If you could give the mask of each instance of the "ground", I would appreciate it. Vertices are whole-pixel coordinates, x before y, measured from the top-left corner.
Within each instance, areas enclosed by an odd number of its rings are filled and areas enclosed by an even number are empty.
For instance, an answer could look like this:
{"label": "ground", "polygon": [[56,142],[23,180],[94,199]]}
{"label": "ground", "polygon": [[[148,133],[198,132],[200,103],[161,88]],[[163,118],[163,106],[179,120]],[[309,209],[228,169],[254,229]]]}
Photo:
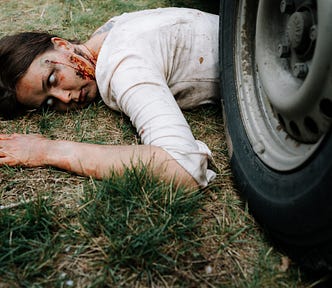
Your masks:
{"label": "ground", "polygon": [[[95,181],[50,168],[39,168],[35,169],[0,167],[0,287],[116,287],[120,286],[157,287],[315,287],[320,279],[312,279],[285,255],[274,246],[246,209],[246,203],[239,198],[230,170],[221,109],[218,105],[205,107],[185,113],[196,138],[205,141],[212,150],[217,178],[208,188],[201,191],[186,191],[163,184],[152,178],[143,166],[129,172],[123,177],[115,176],[106,181]],[[110,17],[122,13],[141,9],[172,6],[192,7],[218,14],[217,1],[163,0],[105,0],[101,1],[93,0],[33,0],[19,1],[3,0],[0,4],[1,36],[22,31],[43,30],[71,39],[87,39],[90,34]],[[137,144],[139,139],[129,121],[124,115],[110,111],[100,101],[84,110],[63,115],[47,111],[29,114],[12,121],[0,121],[0,133],[40,133],[52,139],[61,139],[104,144]]]}

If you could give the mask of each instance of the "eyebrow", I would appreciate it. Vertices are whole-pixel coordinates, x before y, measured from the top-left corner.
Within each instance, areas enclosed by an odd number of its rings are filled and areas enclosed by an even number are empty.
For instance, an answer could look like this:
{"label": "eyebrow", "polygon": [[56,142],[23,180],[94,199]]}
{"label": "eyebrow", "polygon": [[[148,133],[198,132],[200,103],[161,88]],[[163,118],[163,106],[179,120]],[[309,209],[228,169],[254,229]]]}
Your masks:
{"label": "eyebrow", "polygon": [[43,92],[45,92],[46,94],[48,86],[47,83],[48,77],[48,73],[46,76],[42,77],[42,86]]}
{"label": "eyebrow", "polygon": [[[42,86],[42,91],[43,93],[47,93],[48,87],[47,83],[48,75],[47,73],[45,77],[44,75],[41,80],[42,84],[41,82]],[[38,107],[42,106],[45,100],[41,103],[36,103],[36,107],[37,105]]]}

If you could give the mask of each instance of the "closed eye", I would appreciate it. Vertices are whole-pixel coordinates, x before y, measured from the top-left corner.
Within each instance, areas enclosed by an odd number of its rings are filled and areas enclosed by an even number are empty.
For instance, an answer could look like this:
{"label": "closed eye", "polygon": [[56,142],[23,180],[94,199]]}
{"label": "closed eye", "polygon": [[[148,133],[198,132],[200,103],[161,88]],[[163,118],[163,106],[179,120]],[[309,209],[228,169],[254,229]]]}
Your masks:
{"label": "closed eye", "polygon": [[54,86],[57,84],[57,80],[55,75],[55,71],[53,70],[50,74],[47,81],[47,84],[49,87]]}
{"label": "closed eye", "polygon": [[53,97],[49,97],[46,101],[46,105],[50,107],[52,107],[54,104],[54,98]]}
{"label": "closed eye", "polygon": [[50,108],[54,108],[55,103],[55,99],[51,96],[49,96],[42,104],[40,107],[42,109],[46,109],[46,110]]}

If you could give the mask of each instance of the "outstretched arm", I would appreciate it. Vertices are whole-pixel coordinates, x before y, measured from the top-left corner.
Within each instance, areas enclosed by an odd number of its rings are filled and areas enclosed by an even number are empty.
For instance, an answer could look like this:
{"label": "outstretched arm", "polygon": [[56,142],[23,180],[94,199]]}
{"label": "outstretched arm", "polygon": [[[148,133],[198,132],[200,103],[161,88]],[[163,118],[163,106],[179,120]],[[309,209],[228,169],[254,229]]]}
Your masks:
{"label": "outstretched arm", "polygon": [[162,148],[150,145],[131,145],[127,146],[117,145],[101,145],[60,140],[50,140],[39,135],[31,135],[14,134],[12,135],[0,135],[0,165],[36,167],[41,166],[51,166],[75,173],[79,175],[88,176],[98,179],[106,178],[111,175],[112,171],[121,174],[125,167],[130,167],[141,164],[147,165],[155,175],[166,181],[174,181],[178,184],[183,184],[189,187],[193,187],[198,186],[196,182],[189,173],[188,173],[165,151]]}

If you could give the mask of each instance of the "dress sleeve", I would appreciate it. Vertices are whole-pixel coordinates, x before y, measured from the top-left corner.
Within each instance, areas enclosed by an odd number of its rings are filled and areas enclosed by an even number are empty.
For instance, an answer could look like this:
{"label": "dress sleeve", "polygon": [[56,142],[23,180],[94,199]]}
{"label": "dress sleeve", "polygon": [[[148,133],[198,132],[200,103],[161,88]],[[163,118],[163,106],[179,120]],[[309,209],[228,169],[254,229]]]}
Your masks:
{"label": "dress sleeve", "polygon": [[116,60],[116,54],[114,54],[113,63],[119,63],[114,69],[112,73],[107,75],[109,78],[107,82],[109,86],[101,93],[105,103],[115,102],[118,109],[126,114],[136,128],[143,144],[148,144],[158,146],[162,148],[166,151],[198,182],[200,186],[204,187],[215,177],[215,173],[207,168],[208,164],[208,160],[211,156],[210,150],[203,142],[196,140],[193,136],[190,128],[172,94],[161,71],[160,71],[146,58],[136,56],[138,55],[129,56]]}

